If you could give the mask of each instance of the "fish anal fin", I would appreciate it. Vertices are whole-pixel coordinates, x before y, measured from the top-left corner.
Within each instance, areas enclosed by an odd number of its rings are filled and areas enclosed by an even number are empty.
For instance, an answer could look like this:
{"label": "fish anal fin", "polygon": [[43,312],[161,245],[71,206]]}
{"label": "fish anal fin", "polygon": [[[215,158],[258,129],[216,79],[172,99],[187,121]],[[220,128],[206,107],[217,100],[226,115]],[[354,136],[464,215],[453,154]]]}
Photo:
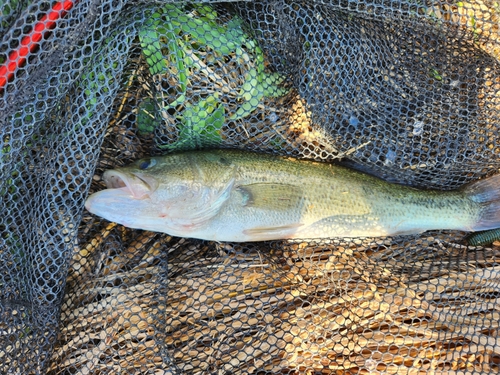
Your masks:
{"label": "fish anal fin", "polygon": [[277,211],[282,211],[292,209],[297,209],[303,200],[303,192],[301,188],[296,186],[287,184],[265,183],[255,183],[253,184],[242,185],[237,188],[244,196],[244,206]]}

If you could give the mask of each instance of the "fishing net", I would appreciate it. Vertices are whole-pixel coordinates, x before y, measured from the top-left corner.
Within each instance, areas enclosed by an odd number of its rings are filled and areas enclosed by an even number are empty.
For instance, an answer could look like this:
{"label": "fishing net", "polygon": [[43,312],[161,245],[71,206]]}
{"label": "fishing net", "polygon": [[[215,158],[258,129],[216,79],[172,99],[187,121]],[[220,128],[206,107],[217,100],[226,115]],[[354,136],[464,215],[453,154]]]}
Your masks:
{"label": "fishing net", "polygon": [[399,237],[266,242],[237,244],[202,241],[125,228],[90,214],[83,207],[89,193],[103,190],[102,172],[146,156],[209,147],[242,149],[345,164],[395,183],[449,190],[499,171],[499,126],[500,84],[499,3],[491,0],[441,1],[435,0],[311,1],[273,0],[193,3],[172,1],[80,0],[42,1],[10,0],[0,2],[0,161],[0,374],[497,374],[500,370],[500,245],[468,246],[461,231],[437,231]]}

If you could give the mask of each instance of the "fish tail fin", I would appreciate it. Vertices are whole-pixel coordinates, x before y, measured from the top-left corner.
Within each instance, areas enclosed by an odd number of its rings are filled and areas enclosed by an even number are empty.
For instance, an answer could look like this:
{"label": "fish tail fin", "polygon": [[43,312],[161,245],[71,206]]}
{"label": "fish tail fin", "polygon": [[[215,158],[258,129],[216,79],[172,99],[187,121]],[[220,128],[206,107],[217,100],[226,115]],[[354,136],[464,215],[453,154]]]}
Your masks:
{"label": "fish tail fin", "polygon": [[500,227],[500,173],[491,177],[479,180],[468,185],[463,189],[471,200],[479,204],[483,207],[478,221],[471,229],[475,231],[488,230]]}

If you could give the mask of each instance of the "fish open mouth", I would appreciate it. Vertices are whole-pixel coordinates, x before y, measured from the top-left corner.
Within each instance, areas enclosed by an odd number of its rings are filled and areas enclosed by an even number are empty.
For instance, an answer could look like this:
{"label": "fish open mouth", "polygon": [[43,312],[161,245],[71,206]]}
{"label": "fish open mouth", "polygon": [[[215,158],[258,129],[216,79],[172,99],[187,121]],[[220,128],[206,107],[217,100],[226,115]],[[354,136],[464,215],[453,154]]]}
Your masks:
{"label": "fish open mouth", "polygon": [[139,173],[124,173],[114,170],[104,172],[103,179],[108,189],[120,189],[128,191],[133,198],[138,199],[142,199],[146,198],[158,188],[158,183],[156,179],[150,175]]}
{"label": "fish open mouth", "polygon": [[117,173],[108,173],[110,174],[105,173],[103,177],[104,177],[104,181],[107,187],[107,188],[111,189],[118,188],[127,187],[127,185],[125,182],[124,178],[121,174],[116,172]]}

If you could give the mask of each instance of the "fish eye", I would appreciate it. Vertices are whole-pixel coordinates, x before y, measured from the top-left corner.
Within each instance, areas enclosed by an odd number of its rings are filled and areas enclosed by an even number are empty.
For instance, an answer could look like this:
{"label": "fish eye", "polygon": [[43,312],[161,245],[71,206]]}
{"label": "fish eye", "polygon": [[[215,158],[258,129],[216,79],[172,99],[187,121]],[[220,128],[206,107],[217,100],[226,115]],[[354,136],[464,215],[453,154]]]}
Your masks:
{"label": "fish eye", "polygon": [[156,159],[150,158],[146,158],[148,159],[144,159],[139,162],[139,169],[144,170],[145,170],[154,166],[155,164],[156,166]]}

